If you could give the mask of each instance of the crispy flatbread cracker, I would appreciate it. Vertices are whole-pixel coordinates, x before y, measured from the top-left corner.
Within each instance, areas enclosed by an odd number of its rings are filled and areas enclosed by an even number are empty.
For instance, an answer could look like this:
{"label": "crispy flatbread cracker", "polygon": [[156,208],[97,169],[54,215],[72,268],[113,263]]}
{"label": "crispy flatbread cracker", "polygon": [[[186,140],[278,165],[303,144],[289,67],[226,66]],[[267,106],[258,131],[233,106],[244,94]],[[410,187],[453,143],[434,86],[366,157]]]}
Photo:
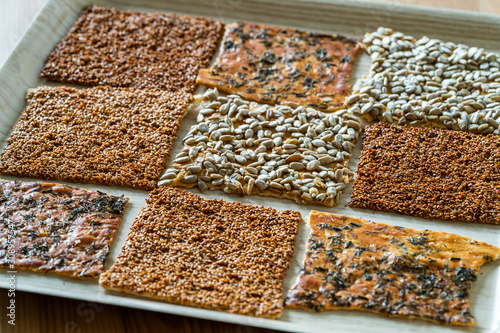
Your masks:
{"label": "crispy flatbread cracker", "polygon": [[78,278],[97,278],[104,269],[104,263],[109,253],[110,247],[122,217],[124,208],[128,201],[128,198],[109,195],[98,191],[93,191],[56,184],[41,182],[0,181],[0,267],[15,269],[26,269],[38,272],[52,272]]}
{"label": "crispy flatbread cracker", "polygon": [[260,103],[277,104],[285,102],[293,102],[306,107],[312,107],[322,111],[331,111],[342,109],[344,100],[349,91],[349,79],[353,61],[359,48],[358,41],[338,35],[323,34],[247,22],[240,22],[229,25],[226,30],[222,51],[215,65],[208,69],[201,69],[198,75],[197,83],[217,88],[221,91],[240,95],[246,99]]}
{"label": "crispy flatbread cracker", "polygon": [[357,119],[342,110],[329,114],[301,107],[293,108],[285,105],[273,106],[246,101],[235,95],[230,97],[216,96],[216,90],[206,93],[213,98],[201,103],[198,118],[198,124],[193,126],[184,140],[185,145],[182,151],[177,155],[171,168],[167,169],[159,185],[177,186],[190,188],[196,186],[202,191],[209,189],[244,195],[258,195],[292,199],[301,204],[314,203],[330,206],[337,204],[342,193],[352,178],[353,173],[347,166],[352,150],[359,135],[361,126]]}
{"label": "crispy flatbread cracker", "polygon": [[476,223],[485,223],[500,224],[500,168],[500,138],[494,135],[484,135],[448,130],[393,125],[382,122],[365,128],[363,146],[350,200],[349,206],[392,212],[427,218]]}
{"label": "crispy flatbread cracker", "polygon": [[180,92],[176,93],[143,89],[100,87],[79,90],[65,87],[40,87],[28,93],[28,106],[15,126],[4,150],[0,156],[0,172],[5,174],[24,177],[87,183],[92,183],[148,189],[154,189],[165,167],[180,124],[192,95]]}
{"label": "crispy flatbread cracker", "polygon": [[301,308],[317,311],[336,309],[346,309],[376,312],[387,316],[417,318],[444,324],[461,325],[474,325],[469,303],[469,292],[480,268],[485,262],[500,259],[500,248],[465,237],[447,233],[427,230],[422,231],[372,222],[360,219],[327,213],[312,211],[309,222],[310,235],[308,239],[304,264],[296,284],[290,291],[286,300],[286,306],[292,308]]}

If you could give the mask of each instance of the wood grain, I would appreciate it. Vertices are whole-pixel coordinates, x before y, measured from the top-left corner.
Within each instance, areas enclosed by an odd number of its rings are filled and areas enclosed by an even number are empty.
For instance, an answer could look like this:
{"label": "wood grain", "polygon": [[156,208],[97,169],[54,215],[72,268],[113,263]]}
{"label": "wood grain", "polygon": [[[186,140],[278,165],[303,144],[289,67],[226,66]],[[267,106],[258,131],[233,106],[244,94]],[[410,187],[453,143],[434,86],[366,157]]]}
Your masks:
{"label": "wood grain", "polygon": [[[224,332],[259,333],[276,331],[261,329],[245,326],[228,324],[140,310],[40,295],[23,292],[16,292],[16,326],[8,325],[4,310],[9,300],[6,292],[3,288],[0,292],[0,332],[24,332],[77,333],[92,332],[96,333],[131,332],[208,332],[219,333]],[[3,64],[46,0],[0,0],[0,66]],[[379,2],[386,2],[391,5],[404,4],[431,6],[500,14],[500,0],[391,0],[372,0]]]}

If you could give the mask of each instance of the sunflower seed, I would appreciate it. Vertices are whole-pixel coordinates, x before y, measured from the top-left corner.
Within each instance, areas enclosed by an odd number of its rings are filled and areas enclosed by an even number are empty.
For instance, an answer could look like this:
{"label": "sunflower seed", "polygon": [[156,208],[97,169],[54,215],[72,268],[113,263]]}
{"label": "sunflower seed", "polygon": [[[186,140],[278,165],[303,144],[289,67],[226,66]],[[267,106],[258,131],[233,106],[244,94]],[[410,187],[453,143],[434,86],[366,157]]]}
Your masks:
{"label": "sunflower seed", "polygon": [[173,181],[173,179],[167,179],[165,180],[161,180],[158,184],[158,186],[169,186]]}
{"label": "sunflower seed", "polygon": [[200,192],[204,193],[203,192],[208,189],[208,187],[205,181],[204,181],[200,179],[198,179],[198,181],[197,185],[200,191]]}
{"label": "sunflower seed", "polygon": [[174,160],[174,163],[178,163],[179,164],[184,163],[190,160],[189,156],[185,156],[183,157],[179,157]]}
{"label": "sunflower seed", "polygon": [[260,178],[255,181],[255,186],[256,186],[261,190],[266,190],[264,189],[268,188],[268,183]]}
{"label": "sunflower seed", "polygon": [[303,163],[297,162],[291,162],[293,163],[289,163],[291,164],[289,165],[291,169],[296,170],[303,170],[305,167]]}
{"label": "sunflower seed", "polygon": [[195,175],[186,175],[182,180],[181,182],[186,183],[192,183],[196,182],[198,177]]}
{"label": "sunflower seed", "polygon": [[312,161],[308,163],[307,164],[306,169],[310,171],[316,170],[318,167],[318,162],[316,161]]}
{"label": "sunflower seed", "polygon": [[188,166],[184,168],[189,172],[194,174],[200,172],[202,168],[200,165],[190,165],[192,166]]}

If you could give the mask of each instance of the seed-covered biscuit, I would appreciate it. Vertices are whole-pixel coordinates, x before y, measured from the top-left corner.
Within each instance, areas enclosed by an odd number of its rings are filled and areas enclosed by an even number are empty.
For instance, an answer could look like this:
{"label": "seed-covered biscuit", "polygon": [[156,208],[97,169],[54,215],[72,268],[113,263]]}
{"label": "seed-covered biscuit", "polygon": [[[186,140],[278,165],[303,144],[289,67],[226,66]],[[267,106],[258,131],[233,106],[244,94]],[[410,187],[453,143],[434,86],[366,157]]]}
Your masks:
{"label": "seed-covered biscuit", "polygon": [[207,66],[215,53],[224,27],[223,23],[207,18],[185,16],[173,14],[126,11],[94,5],[90,5],[85,8],[66,36],[58,43],[50,54],[42,70],[41,76],[50,80],[85,85],[109,85],[117,87],[153,88],[175,92],[179,90],[192,93],[196,87],[196,79],[199,69]]}
{"label": "seed-covered biscuit", "polygon": [[486,262],[500,259],[500,248],[465,237],[447,233],[427,230],[422,231],[379,223],[333,214],[311,211],[309,223],[310,235],[307,242],[304,266],[295,285],[290,291],[286,300],[286,306],[292,308],[302,308],[315,311],[339,309],[370,311],[388,316],[424,319],[444,324],[461,325],[475,325],[474,319],[470,311],[469,292],[477,276],[480,267]]}
{"label": "seed-covered biscuit", "polygon": [[300,213],[289,210],[282,211],[220,200],[206,200],[197,195],[176,189],[162,187],[151,192],[145,206],[132,225],[127,241],[113,266],[101,276],[100,283],[103,287],[164,300],[168,302],[241,314],[274,318],[278,317],[283,310],[282,293],[283,280],[290,263],[301,218]]}
{"label": "seed-covered biscuit", "polygon": [[500,224],[500,168],[500,138],[494,135],[484,135],[455,131],[394,125],[382,122],[365,128],[362,150],[349,206],[392,212],[434,219]]}
{"label": "seed-covered biscuit", "polygon": [[365,46],[372,59],[372,65],[368,76],[358,81],[353,88],[354,93],[346,99],[345,103],[353,114],[362,116],[369,120],[377,119],[394,124],[407,124],[418,127],[437,127],[486,134],[499,134],[500,110],[500,55],[478,48],[424,37],[417,39],[399,32],[394,32],[388,28],[379,28],[377,31],[366,35],[364,41]]}
{"label": "seed-covered biscuit", "polygon": [[198,115],[198,124],[193,126],[184,140],[185,145],[182,151],[177,155],[173,165],[162,177],[161,185],[179,186],[190,188],[196,186],[202,191],[220,189],[227,193],[246,195],[254,194],[292,199],[299,203],[316,203],[332,206],[339,202],[340,196],[353,176],[353,172],[346,167],[361,128],[360,122],[342,110],[328,114],[298,106],[273,106],[246,101],[236,95],[218,96],[217,90],[209,90],[205,95],[206,100],[202,105]]}
{"label": "seed-covered biscuit", "polygon": [[338,35],[323,34],[246,22],[240,22],[229,25],[226,30],[222,52],[216,64],[208,69],[201,69],[196,82],[227,92],[240,95],[246,99],[261,103],[276,104],[291,101],[306,107],[313,107],[322,111],[333,111],[343,108],[343,102],[349,91],[349,79],[354,59],[359,48],[358,41]]}
{"label": "seed-covered biscuit", "polygon": [[0,180],[0,266],[11,270],[26,269],[41,272],[51,272],[81,278],[97,278],[104,268],[104,263],[109,253],[110,247],[121,220],[128,198],[112,196],[98,191],[92,191],[56,184],[41,182],[17,182]]}
{"label": "seed-covered biscuit", "polygon": [[155,188],[167,162],[181,120],[192,97],[190,94],[137,89],[102,87],[79,90],[63,87],[54,88],[42,87],[28,93],[28,106],[15,127],[0,158],[0,173],[22,177],[64,180],[74,182],[89,182],[149,189]]}

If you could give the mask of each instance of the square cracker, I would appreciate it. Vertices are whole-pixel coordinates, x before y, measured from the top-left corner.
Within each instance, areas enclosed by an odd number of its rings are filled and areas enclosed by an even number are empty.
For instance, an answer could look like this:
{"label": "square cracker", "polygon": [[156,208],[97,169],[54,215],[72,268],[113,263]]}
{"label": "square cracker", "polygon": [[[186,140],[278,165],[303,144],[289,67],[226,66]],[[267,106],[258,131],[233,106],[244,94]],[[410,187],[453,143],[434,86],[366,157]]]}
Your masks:
{"label": "square cracker", "polygon": [[300,213],[289,210],[279,212],[273,209],[220,200],[206,200],[197,195],[176,189],[162,187],[151,192],[145,206],[132,225],[127,241],[113,266],[101,276],[100,283],[103,287],[125,292],[162,299],[168,302],[242,314],[274,318],[279,316],[283,310],[282,287],[284,277],[291,260],[296,236],[301,219]]}
{"label": "square cracker", "polygon": [[16,125],[0,158],[0,173],[23,177],[49,179],[59,179],[74,182],[88,182],[148,189],[155,188],[160,176],[166,165],[181,120],[192,97],[190,94],[124,88],[98,87],[80,90],[62,87],[54,88],[42,87],[28,93],[28,106]]}
{"label": "square cracker", "polygon": [[500,169],[500,138],[492,134],[487,136],[463,132],[438,129],[412,127],[379,123],[365,128],[363,146],[349,206],[399,213],[426,218],[468,222],[500,224]]}
{"label": "square cracker", "polygon": [[109,253],[111,244],[119,226],[128,198],[112,196],[101,192],[42,182],[21,182],[0,180],[0,266],[11,270],[26,269],[38,272],[52,272],[77,278],[97,278],[104,269],[104,263]]}
{"label": "square cracker", "polygon": [[471,314],[468,293],[477,277],[479,269],[485,262],[500,259],[500,248],[465,237],[447,233],[427,230],[422,231],[379,223],[333,214],[312,211],[308,225],[310,232],[307,242],[304,266],[295,285],[290,291],[285,303],[287,307],[318,311],[338,309],[370,311],[393,317],[404,317],[424,319],[444,324],[463,325],[474,325],[474,319]]}
{"label": "square cracker", "polygon": [[246,99],[261,103],[278,104],[288,101],[304,106],[310,106],[322,111],[332,111],[343,108],[343,102],[349,91],[349,79],[354,59],[359,48],[358,41],[341,36],[317,33],[247,22],[239,22],[227,26],[222,51],[215,65],[209,69],[201,69],[196,82],[227,92],[240,95]]}
{"label": "square cracker", "polygon": [[163,175],[160,185],[180,186],[190,188],[196,186],[202,191],[209,189],[244,195],[258,195],[292,199],[301,204],[316,203],[328,206],[332,206],[338,203],[341,195],[352,178],[353,173],[347,166],[350,156],[360,132],[361,126],[357,119],[342,110],[327,114],[311,108],[292,107],[284,105],[274,106],[246,101],[236,95],[220,96],[215,88],[205,94],[208,100],[201,103],[198,118],[198,125],[193,125],[189,133],[183,140],[185,145],[182,151],[177,155],[173,165]]}
{"label": "square cracker", "polygon": [[407,124],[417,127],[432,127],[486,134],[500,135],[500,74],[499,70],[500,54],[487,51],[481,48],[443,41],[425,36],[418,38],[394,31],[390,28],[379,27],[377,31],[366,34],[362,43],[373,61],[368,75],[357,81],[353,88],[353,94],[346,99],[345,104],[353,114],[364,117],[369,121],[376,119],[390,123],[402,125]]}
{"label": "square cracker", "polygon": [[215,53],[224,27],[224,23],[207,18],[158,13],[144,13],[90,5],[85,8],[70,30],[55,47],[49,56],[41,72],[41,77],[61,82],[85,85],[109,85],[119,87],[154,88],[175,92],[181,90],[192,93],[196,88],[196,77],[200,68],[207,66]]}

